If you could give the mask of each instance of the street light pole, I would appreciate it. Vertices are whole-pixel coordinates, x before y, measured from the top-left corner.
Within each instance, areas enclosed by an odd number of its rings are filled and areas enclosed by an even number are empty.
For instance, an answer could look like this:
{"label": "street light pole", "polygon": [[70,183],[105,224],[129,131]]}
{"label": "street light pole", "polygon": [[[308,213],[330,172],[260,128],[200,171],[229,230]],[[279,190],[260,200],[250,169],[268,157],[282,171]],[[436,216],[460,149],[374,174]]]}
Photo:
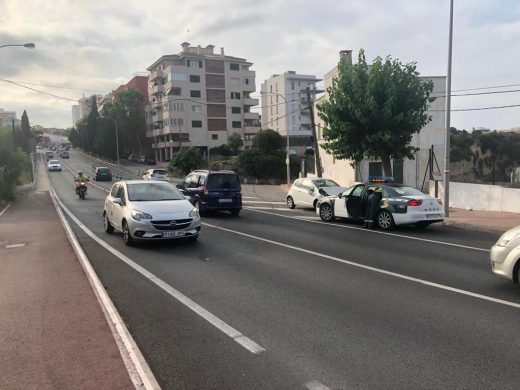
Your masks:
{"label": "street light pole", "polygon": [[24,44],[12,44],[0,45],[0,48],[9,47],[23,47],[31,49],[35,48],[35,44],[33,43],[28,43]]}
{"label": "street light pole", "polygon": [[445,123],[446,127],[445,132],[444,163],[444,170],[443,174],[444,184],[444,200],[445,216],[449,217],[449,191],[450,169],[450,138],[451,130],[450,132],[451,123],[450,125],[451,103],[451,85],[452,51],[453,18],[453,0],[450,0],[450,10],[449,33],[448,63],[446,86],[446,110]]}
{"label": "street light pole", "polygon": [[116,140],[116,149],[117,163],[119,166],[120,162],[119,151],[118,132],[118,125],[116,119],[111,117],[106,117],[112,120],[115,124]]}

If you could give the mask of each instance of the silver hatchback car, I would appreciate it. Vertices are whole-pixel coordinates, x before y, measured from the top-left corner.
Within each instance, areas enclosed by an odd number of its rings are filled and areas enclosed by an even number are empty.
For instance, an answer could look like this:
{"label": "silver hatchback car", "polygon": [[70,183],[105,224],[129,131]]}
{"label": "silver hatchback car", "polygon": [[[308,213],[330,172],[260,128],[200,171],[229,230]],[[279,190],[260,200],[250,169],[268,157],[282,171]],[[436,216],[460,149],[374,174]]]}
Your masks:
{"label": "silver hatchback car", "polygon": [[520,226],[518,226],[509,230],[502,235],[491,249],[490,258],[492,271],[499,276],[513,281],[514,283],[518,283],[520,275]]}
{"label": "silver hatchback car", "polygon": [[122,232],[125,244],[132,245],[137,241],[173,239],[185,238],[193,241],[198,238],[201,227],[201,221],[198,210],[185,198],[175,186],[167,182],[155,181],[138,180],[133,181],[119,181],[113,185],[109,194],[106,198],[103,212],[105,232],[112,233],[116,229]]}

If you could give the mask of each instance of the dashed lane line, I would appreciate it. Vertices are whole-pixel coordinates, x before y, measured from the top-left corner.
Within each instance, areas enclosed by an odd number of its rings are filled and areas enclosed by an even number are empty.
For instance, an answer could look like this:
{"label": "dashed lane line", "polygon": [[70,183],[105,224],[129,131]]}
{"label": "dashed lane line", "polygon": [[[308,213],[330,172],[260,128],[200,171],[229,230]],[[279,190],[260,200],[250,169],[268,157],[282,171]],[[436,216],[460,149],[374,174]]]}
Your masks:
{"label": "dashed lane line", "polygon": [[4,207],[5,208],[1,210],[3,211],[0,211],[0,216],[1,216],[8,210],[11,205],[11,203],[9,203]]}

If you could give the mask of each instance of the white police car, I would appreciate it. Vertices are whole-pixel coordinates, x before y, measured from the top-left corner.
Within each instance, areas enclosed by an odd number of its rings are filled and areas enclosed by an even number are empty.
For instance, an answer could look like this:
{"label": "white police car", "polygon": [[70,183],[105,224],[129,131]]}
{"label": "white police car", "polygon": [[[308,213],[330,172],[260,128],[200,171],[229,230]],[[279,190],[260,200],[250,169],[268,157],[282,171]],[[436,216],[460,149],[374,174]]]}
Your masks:
{"label": "white police car", "polygon": [[340,218],[363,221],[369,190],[373,190],[377,187],[382,187],[383,197],[376,215],[376,225],[383,230],[389,230],[398,225],[414,224],[418,227],[426,227],[433,223],[443,221],[445,215],[441,200],[425,194],[415,188],[399,184],[393,183],[391,178],[372,178],[369,182],[352,186],[336,196],[329,196],[321,199],[316,206],[316,212],[323,221],[332,221],[336,218]]}

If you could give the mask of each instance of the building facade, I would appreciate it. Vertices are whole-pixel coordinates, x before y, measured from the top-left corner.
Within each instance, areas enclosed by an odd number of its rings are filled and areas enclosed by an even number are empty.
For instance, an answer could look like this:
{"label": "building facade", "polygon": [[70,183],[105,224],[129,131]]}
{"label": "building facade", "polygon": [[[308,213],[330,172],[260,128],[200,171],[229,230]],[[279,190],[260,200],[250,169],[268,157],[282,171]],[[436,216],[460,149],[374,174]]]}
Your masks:
{"label": "building facade", "polygon": [[15,123],[15,126],[20,124],[21,120],[17,119],[15,111],[4,111],[6,110],[0,108],[0,128],[3,127],[12,127],[12,123],[13,119]]}
{"label": "building facade", "polygon": [[[431,104],[428,113],[432,119],[429,123],[413,136],[411,144],[418,149],[413,160],[407,159],[392,162],[394,181],[427,191],[429,184],[429,173],[430,151],[432,150],[435,157],[432,170],[440,175],[443,170],[445,127],[445,102],[446,76],[422,77],[433,82],[433,95],[438,98]],[[381,160],[365,159],[353,167],[350,160],[340,160],[329,154],[320,146],[320,154],[323,171],[323,176],[337,181],[340,185],[349,186],[355,183],[366,181],[369,176],[382,175],[382,165]],[[317,106],[329,97],[326,93],[316,101],[314,110],[319,144],[323,144],[322,130],[327,126],[318,115]],[[331,86],[333,81],[338,75],[338,70],[337,66],[325,75],[324,79],[325,89]],[[340,57],[352,65],[352,52],[348,50],[341,50]]]}
{"label": "building facade", "polygon": [[77,122],[80,120],[80,116],[79,105],[73,105],[72,108],[71,112],[72,116],[72,126],[75,127]]}
{"label": "building facade", "polygon": [[174,153],[184,147],[198,147],[205,155],[211,148],[226,144],[230,135],[239,134],[246,148],[250,147],[254,136],[260,129],[259,114],[251,112],[251,108],[258,105],[259,101],[250,95],[255,91],[255,72],[250,69],[253,64],[242,58],[225,55],[222,47],[220,53],[214,53],[214,45],[192,47],[189,43],[183,42],[181,53],[163,56],[146,69],[150,72],[148,83],[149,105],[146,110],[147,126],[147,137],[151,138],[156,161],[169,161]]}
{"label": "building facade", "polygon": [[308,75],[298,74],[294,71],[288,71],[279,75],[275,74],[261,84],[262,129],[272,129],[276,131],[281,135],[285,137],[289,136],[289,147],[299,154],[303,154],[307,148],[312,147],[312,136],[311,113],[308,107],[306,88],[309,87],[311,95],[311,99],[314,100],[317,82],[322,81],[313,75]]}
{"label": "building facade", "polygon": [[[96,94],[89,97],[83,97],[78,101],[79,119],[78,121],[83,119],[83,118],[87,117],[91,110],[92,106],[92,98],[95,97],[97,102],[98,108],[104,95]],[[75,110],[73,105],[73,112]]]}

